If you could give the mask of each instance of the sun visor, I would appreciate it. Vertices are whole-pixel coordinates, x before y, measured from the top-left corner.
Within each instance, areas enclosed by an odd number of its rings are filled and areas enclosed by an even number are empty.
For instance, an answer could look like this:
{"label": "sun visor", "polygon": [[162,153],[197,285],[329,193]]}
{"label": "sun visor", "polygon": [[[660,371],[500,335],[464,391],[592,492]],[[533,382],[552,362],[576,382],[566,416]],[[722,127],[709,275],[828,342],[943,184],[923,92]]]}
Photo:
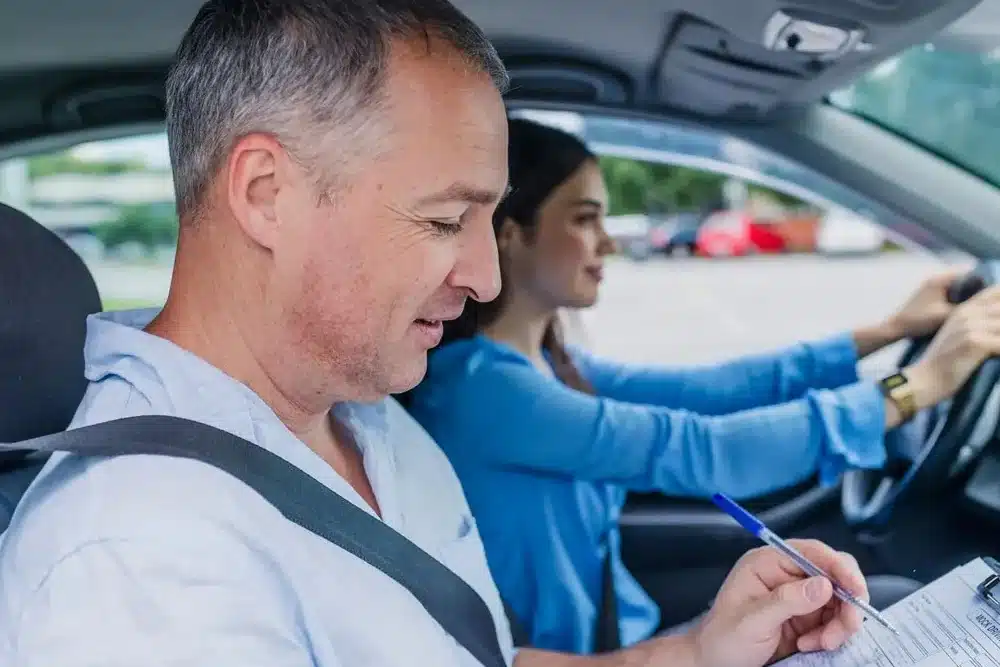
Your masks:
{"label": "sun visor", "polygon": [[655,104],[703,114],[749,120],[764,117],[784,103],[814,100],[904,47],[924,41],[979,3],[975,0],[820,0],[781,3],[748,0],[732,18],[699,9],[699,15],[675,14],[669,25],[660,60],[652,78]]}

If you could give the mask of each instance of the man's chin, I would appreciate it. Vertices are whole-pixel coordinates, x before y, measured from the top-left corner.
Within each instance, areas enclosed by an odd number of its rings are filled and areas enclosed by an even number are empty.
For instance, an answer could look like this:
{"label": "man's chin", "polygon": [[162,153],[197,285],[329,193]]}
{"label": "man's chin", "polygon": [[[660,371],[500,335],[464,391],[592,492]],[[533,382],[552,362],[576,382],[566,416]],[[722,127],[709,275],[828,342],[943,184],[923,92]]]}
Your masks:
{"label": "man's chin", "polygon": [[411,359],[404,367],[402,365],[393,372],[390,383],[391,387],[389,394],[400,394],[408,391],[418,386],[425,376],[427,371],[427,353],[421,353],[418,358]]}
{"label": "man's chin", "polygon": [[598,300],[598,295],[595,291],[594,293],[579,293],[575,295],[564,304],[564,307],[576,309],[585,309],[594,306]]}

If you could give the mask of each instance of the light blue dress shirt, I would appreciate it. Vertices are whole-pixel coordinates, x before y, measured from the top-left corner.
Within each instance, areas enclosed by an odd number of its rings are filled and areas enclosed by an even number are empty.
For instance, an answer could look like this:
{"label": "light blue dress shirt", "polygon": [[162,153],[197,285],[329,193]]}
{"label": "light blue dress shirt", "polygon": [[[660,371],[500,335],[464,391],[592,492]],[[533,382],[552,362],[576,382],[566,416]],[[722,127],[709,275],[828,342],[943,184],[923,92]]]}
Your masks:
{"label": "light blue dress shirt", "polygon": [[830,483],[848,466],[877,467],[884,463],[884,400],[875,383],[857,379],[857,351],[850,335],[810,344],[800,344],[774,354],[754,356],[717,366],[686,368],[638,368],[623,366],[572,349],[573,358],[598,395],[580,393],[534,368],[524,355],[482,336],[449,344],[432,354],[428,377],[414,393],[411,411],[452,460],[479,525],[495,581],[539,648],[590,653],[601,588],[601,568],[606,549],[610,547],[623,643],[629,645],[648,637],[658,626],[659,610],[621,563],[617,524],[627,491],[658,491],[677,496],[705,497],[717,491],[739,498],[756,496],[798,483],[817,473]]}
{"label": "light blue dress shirt", "polygon": [[[0,546],[0,666],[9,667],[411,667],[416,664],[455,667],[478,667],[478,663],[443,631],[409,592],[373,567],[287,520],[250,488],[215,468],[193,461],[154,456],[89,459],[59,453],[53,457],[25,495]],[[216,426],[252,441],[282,457],[365,510],[372,510],[334,470],[286,429],[270,408],[245,386],[170,342],[141,331],[152,311],[96,315],[88,321],[85,370],[91,383],[73,426],[139,414],[172,414]],[[502,649],[513,660],[509,628],[487,566],[483,547],[457,479],[442,452],[394,400],[338,406],[333,410],[353,432],[385,521],[459,574],[484,598],[494,615]]]}

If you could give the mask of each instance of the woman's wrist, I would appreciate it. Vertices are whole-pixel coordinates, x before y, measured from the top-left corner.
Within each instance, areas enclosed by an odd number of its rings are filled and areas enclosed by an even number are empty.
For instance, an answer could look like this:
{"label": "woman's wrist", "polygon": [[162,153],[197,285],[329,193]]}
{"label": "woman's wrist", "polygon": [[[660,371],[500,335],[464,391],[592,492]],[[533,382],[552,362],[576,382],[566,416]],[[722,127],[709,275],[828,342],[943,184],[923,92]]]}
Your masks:
{"label": "woman's wrist", "polygon": [[863,358],[907,337],[906,329],[892,317],[877,324],[857,329],[851,333],[860,358]]}

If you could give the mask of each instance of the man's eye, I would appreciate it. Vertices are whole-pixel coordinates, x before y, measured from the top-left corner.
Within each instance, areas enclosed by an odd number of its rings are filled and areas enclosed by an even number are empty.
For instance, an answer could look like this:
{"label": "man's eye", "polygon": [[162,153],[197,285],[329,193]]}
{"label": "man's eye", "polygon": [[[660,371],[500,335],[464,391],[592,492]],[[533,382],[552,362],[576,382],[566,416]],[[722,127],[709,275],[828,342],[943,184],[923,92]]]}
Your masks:
{"label": "man's eye", "polygon": [[453,235],[459,233],[462,229],[462,224],[460,220],[452,220],[448,221],[442,220],[430,220],[429,223],[436,231],[444,235]]}

